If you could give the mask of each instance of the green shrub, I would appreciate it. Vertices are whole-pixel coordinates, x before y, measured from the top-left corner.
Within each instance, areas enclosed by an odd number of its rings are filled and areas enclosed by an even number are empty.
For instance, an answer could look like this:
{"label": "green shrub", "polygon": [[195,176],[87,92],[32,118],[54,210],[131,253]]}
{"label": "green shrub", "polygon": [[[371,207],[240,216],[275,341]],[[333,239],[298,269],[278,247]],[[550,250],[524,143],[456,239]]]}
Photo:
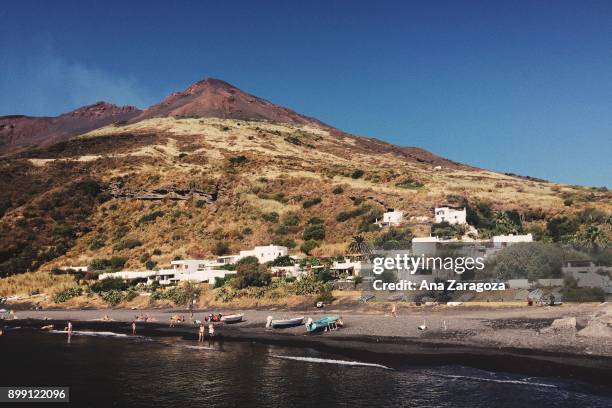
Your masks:
{"label": "green shrub", "polygon": [[162,251],[159,249],[154,249],[152,254],[155,256],[158,256],[162,254]]}
{"label": "green shrub", "polygon": [[272,240],[272,244],[282,246],[284,246],[288,248],[295,248],[296,244],[295,240],[288,238],[278,237]]}
{"label": "green shrub", "polygon": [[[271,274],[266,269],[264,265],[259,265],[256,257],[248,257],[240,260],[237,264],[236,275],[232,282],[233,287],[237,289],[241,289],[249,287],[259,287],[268,286],[271,281]],[[249,258],[255,258],[255,261],[251,260],[248,262],[241,263],[239,262]]]}
{"label": "green shrub", "polygon": [[578,288],[566,287],[562,289],[563,299],[566,302],[604,302],[606,297],[605,292],[600,288]]}
{"label": "green shrub", "polygon": [[321,218],[315,217],[313,217],[309,219],[307,223],[309,225],[323,224],[324,222]]}
{"label": "green shrub", "polygon": [[300,250],[307,255],[311,255],[310,254],[315,248],[319,246],[318,242],[313,240],[309,240],[307,241],[306,241],[301,245]]}
{"label": "green shrub", "polygon": [[325,283],[328,282],[332,281],[334,278],[330,270],[326,268],[320,268],[322,269],[318,269],[315,275],[318,280]]}
{"label": "green shrub", "polygon": [[406,179],[396,184],[396,187],[410,189],[416,189],[420,188],[424,186],[424,184],[418,181],[410,179]]}
{"label": "green shrub", "polygon": [[247,157],[243,155],[241,155],[237,156],[231,157],[228,159],[231,165],[239,165],[247,162],[248,161]]}
{"label": "green shrub", "polygon": [[110,260],[106,259],[93,259],[90,263],[88,269],[96,271],[105,270],[110,268]]}
{"label": "green shrub", "polygon": [[265,213],[262,215],[262,219],[267,222],[275,223],[278,222],[279,218],[279,217],[278,213],[274,212],[268,212],[270,213]]}
{"label": "green shrub", "polygon": [[222,277],[215,277],[215,279],[214,288],[218,288],[222,287],[231,282],[234,277],[234,275],[233,274],[229,274]]}
{"label": "green shrub", "polygon": [[137,297],[138,296],[138,292],[133,288],[129,288],[125,294],[125,299],[127,302],[131,301]]}
{"label": "green shrub", "polygon": [[102,259],[93,259],[89,265],[89,269],[95,271],[108,270],[112,270],[117,271],[124,267],[124,266],[127,261],[125,258],[119,257],[113,257],[109,259],[100,258]]}
{"label": "green shrub", "polygon": [[344,191],[343,187],[341,186],[336,186],[332,191],[333,194],[342,194]]}
{"label": "green shrub", "polygon": [[283,219],[282,225],[285,226],[295,226],[299,225],[300,221],[299,215],[295,213],[291,212],[291,213],[286,214],[284,218]]}
{"label": "green shrub", "polygon": [[101,234],[99,234],[90,240],[89,245],[89,249],[92,250],[96,250],[101,248],[105,246],[106,242],[106,236]]}
{"label": "green shrub", "polygon": [[246,227],[242,230],[242,234],[245,235],[250,235],[254,232],[253,231],[250,227]]}
{"label": "green shrub", "polygon": [[53,299],[55,303],[63,303],[72,298],[80,296],[83,292],[82,288],[77,286],[78,287],[73,287],[65,289],[57,293],[53,296]]}
{"label": "green shrub", "polygon": [[325,226],[322,224],[315,224],[313,225],[308,225],[305,229],[303,233],[303,238],[305,241],[314,240],[323,240],[325,237]]}
{"label": "green shrub", "polygon": [[113,246],[113,249],[118,251],[126,249],[132,249],[140,246],[143,244],[141,240],[135,239],[126,239],[119,242]]}
{"label": "green shrub", "polygon": [[95,293],[107,292],[113,290],[122,291],[127,289],[129,285],[123,279],[119,278],[108,278],[99,280],[90,286],[91,291]]}
{"label": "green shrub", "polygon": [[111,257],[109,261],[111,270],[116,271],[122,269],[127,261],[127,259],[122,257]]}
{"label": "green shrub", "polygon": [[547,225],[547,230],[553,241],[557,242],[562,240],[570,236],[578,231],[579,227],[579,222],[577,218],[573,216],[569,216],[561,215],[548,220]]}
{"label": "green shrub", "polygon": [[230,253],[230,248],[228,244],[227,243],[222,241],[221,241],[216,242],[213,252],[217,255],[220,256]]}
{"label": "green shrub", "polygon": [[280,256],[273,260],[270,264],[270,266],[290,266],[294,265],[294,261],[290,256],[286,255],[284,256]]}
{"label": "green shrub", "polygon": [[156,219],[164,216],[164,212],[159,210],[157,210],[143,216],[137,221],[137,225],[141,225],[155,221]]}
{"label": "green shrub", "polygon": [[351,178],[355,179],[359,179],[360,178],[364,175],[364,171],[360,169],[357,169],[353,171],[351,175]]}
{"label": "green shrub", "polygon": [[53,235],[58,236],[56,237],[69,238],[74,237],[74,231],[72,227],[65,225],[57,225],[53,230]]}
{"label": "green shrub", "polygon": [[322,200],[320,197],[316,197],[307,200],[302,203],[304,209],[306,209],[318,204],[319,204],[323,201]]}
{"label": "green shrub", "polygon": [[157,265],[158,264],[154,261],[150,259],[145,262],[145,266],[147,270],[154,270]]}
{"label": "green shrub", "polygon": [[118,290],[111,290],[107,292],[101,292],[100,295],[101,298],[112,306],[116,306],[118,304],[122,301],[124,297],[122,292]]}
{"label": "green shrub", "polygon": [[343,222],[348,220],[362,215],[368,212],[369,211],[369,207],[365,205],[358,208],[348,212],[344,211],[341,212],[336,215],[336,220],[339,222]]}

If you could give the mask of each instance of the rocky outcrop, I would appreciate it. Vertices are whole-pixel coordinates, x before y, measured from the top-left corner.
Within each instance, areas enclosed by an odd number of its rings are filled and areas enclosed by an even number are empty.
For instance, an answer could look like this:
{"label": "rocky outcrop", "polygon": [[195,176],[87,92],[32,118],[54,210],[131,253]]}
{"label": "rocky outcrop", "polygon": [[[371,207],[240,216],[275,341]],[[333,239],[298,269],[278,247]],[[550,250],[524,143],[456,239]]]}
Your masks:
{"label": "rocky outcrop", "polygon": [[576,332],[576,326],[577,322],[575,317],[567,317],[563,318],[555,319],[549,327],[540,330],[541,333],[546,333],[567,332]]}
{"label": "rocky outcrop", "polygon": [[115,198],[124,199],[147,200],[188,200],[192,199],[205,202],[209,204],[217,200],[219,188],[217,185],[212,191],[205,191],[197,189],[187,189],[174,186],[167,186],[150,189],[131,189],[125,186],[120,182],[114,182],[110,184],[109,193]]}
{"label": "rocky outcrop", "polygon": [[586,324],[586,326],[577,333],[579,336],[590,337],[607,338],[612,339],[612,310],[607,310],[609,311],[603,313],[599,313],[591,317]]}

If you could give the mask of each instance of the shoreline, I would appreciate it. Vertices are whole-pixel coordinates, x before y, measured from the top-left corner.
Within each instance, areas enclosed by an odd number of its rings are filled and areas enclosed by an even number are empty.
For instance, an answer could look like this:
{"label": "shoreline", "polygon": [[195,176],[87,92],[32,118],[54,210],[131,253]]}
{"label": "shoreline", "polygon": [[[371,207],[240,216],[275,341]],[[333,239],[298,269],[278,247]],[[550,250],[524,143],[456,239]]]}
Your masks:
{"label": "shoreline", "polygon": [[[436,332],[416,338],[409,335],[390,335],[390,330],[360,332],[358,325],[365,319],[383,320],[386,325],[406,323],[379,315],[366,316],[343,314],[349,330],[343,328],[335,332],[307,334],[303,326],[287,329],[268,330],[264,329],[265,315],[280,311],[245,311],[247,320],[241,323],[220,325],[215,338],[220,341],[256,342],[264,344],[303,348],[311,348],[365,361],[383,364],[398,368],[409,365],[438,365],[457,364],[492,371],[500,371],[546,377],[572,379],[600,385],[609,385],[608,379],[612,377],[612,355],[607,355],[583,353],[558,347],[553,349],[531,347],[527,344],[509,345],[489,345],[474,341],[471,337],[446,339],[441,336],[442,332]],[[35,329],[52,324],[62,330],[67,320],[71,320],[76,330],[110,331],[127,334],[131,333],[131,319],[125,317],[148,311],[103,309],[91,310],[32,311],[24,318],[0,321],[0,325]],[[137,322],[137,334],[149,337],[180,337],[187,341],[197,341],[197,326],[190,323],[183,323],[171,328],[164,319],[156,322]],[[189,314],[173,309],[149,311],[157,316],[168,317],[174,314]],[[113,315],[113,321],[103,321],[90,319],[102,315]],[[409,316],[404,319],[408,321],[413,317],[419,320],[420,316]],[[204,313],[196,310],[196,320]],[[42,315],[55,315],[51,318],[44,320]],[[609,345],[607,338],[604,345]]]}

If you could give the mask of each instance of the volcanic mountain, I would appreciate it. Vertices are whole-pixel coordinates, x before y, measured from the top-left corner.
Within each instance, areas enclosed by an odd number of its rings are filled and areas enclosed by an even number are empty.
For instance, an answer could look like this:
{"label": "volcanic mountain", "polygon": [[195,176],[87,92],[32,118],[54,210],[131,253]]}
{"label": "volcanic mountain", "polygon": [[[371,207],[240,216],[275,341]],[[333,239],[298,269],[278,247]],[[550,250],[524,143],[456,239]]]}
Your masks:
{"label": "volcanic mountain", "polygon": [[[558,185],[541,180],[497,173],[457,163],[416,147],[401,147],[375,139],[351,135],[313,119],[244,92],[220,80],[208,79],[197,83],[142,111],[100,102],[51,119],[14,116],[0,118],[0,155],[0,238],[0,276],[61,265],[106,264],[104,260],[122,261],[121,266],[133,270],[167,264],[176,257],[199,259],[271,243],[286,245],[294,254],[342,255],[353,235],[361,234],[373,242],[397,244],[409,241],[413,235],[429,235],[434,207],[448,204],[468,207],[482,230],[510,233],[519,229],[543,236],[551,219],[563,221],[564,232],[584,227],[572,218],[581,211],[603,211],[602,221],[612,210],[612,194],[605,189]],[[384,230],[375,223],[389,207],[404,212],[404,222],[400,229]],[[612,237],[610,224],[601,223],[601,229]]]}
{"label": "volcanic mountain", "polygon": [[222,80],[211,78],[197,82],[181,92],[177,92],[170,95],[161,102],[148,108],[132,120],[133,122],[154,117],[175,117],[179,118],[198,117],[213,117],[227,119],[254,120],[264,120],[272,122],[285,123],[297,125],[323,125],[320,121],[297,113],[289,109],[274,104],[268,101],[246,93]]}

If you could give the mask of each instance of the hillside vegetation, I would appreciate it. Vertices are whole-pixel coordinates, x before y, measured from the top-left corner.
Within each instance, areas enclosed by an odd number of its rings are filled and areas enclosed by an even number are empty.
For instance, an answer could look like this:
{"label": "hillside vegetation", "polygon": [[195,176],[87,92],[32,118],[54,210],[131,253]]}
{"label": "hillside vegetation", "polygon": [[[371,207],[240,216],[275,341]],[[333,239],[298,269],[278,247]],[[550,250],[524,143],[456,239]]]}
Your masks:
{"label": "hillside vegetation", "polygon": [[[467,206],[471,223],[485,233],[532,232],[540,240],[559,241],[605,242],[611,238],[612,195],[607,189],[560,185],[541,180],[505,175],[461,165],[416,148],[401,148],[376,140],[352,136],[324,126],[279,124],[264,121],[206,118],[170,118],[166,117],[106,126],[73,139],[4,158],[0,164],[0,187],[4,193],[0,200],[0,274],[4,276],[36,269],[49,270],[60,265],[112,265],[127,269],[144,269],[166,264],[176,257],[201,258],[271,243],[287,245],[292,253],[305,252],[316,255],[339,255],[345,253],[352,236],[360,234],[377,243],[409,241],[413,235],[430,234],[434,206],[448,203]],[[394,231],[381,230],[372,224],[388,207],[405,211],[406,225]]]}

